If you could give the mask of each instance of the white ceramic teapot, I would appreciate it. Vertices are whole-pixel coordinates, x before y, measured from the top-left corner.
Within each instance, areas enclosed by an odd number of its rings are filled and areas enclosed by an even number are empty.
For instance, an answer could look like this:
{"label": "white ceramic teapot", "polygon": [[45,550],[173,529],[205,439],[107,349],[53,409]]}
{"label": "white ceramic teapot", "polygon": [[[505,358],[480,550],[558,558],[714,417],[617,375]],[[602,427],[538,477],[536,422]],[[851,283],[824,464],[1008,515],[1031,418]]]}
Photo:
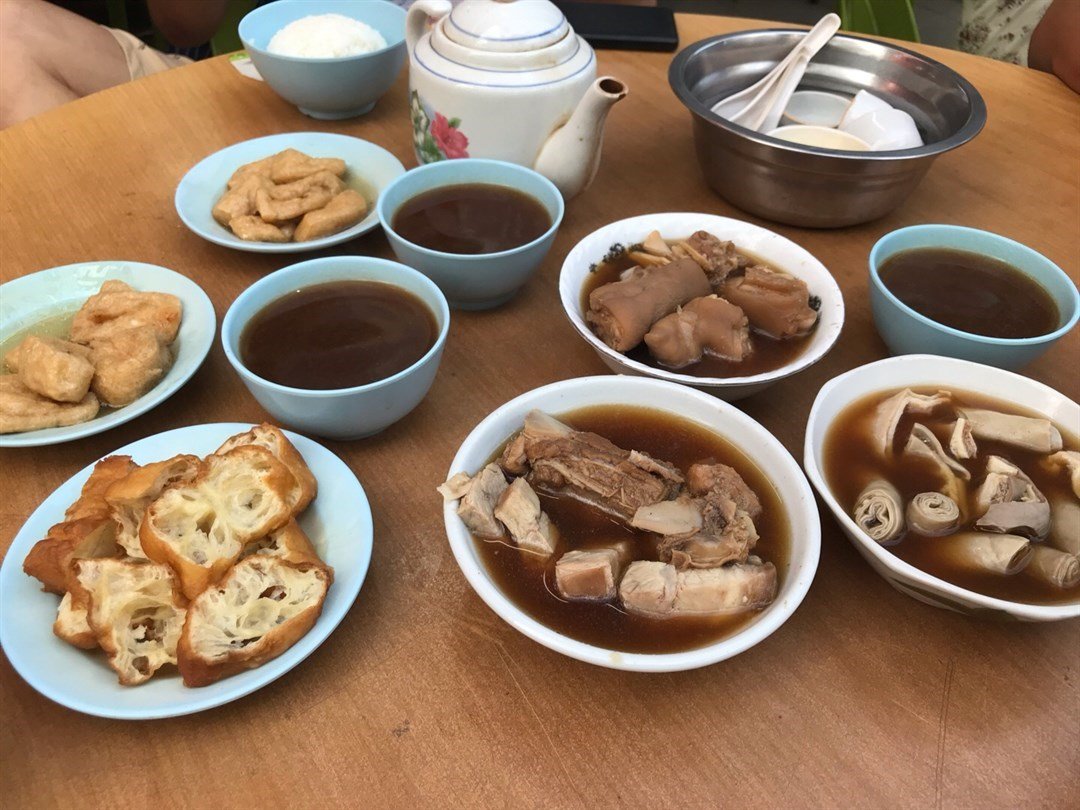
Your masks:
{"label": "white ceramic teapot", "polygon": [[[417,0],[410,9],[405,26],[410,59],[409,81],[414,144],[419,162],[426,163],[448,158],[475,157],[499,159],[534,168],[554,182],[567,200],[586,189],[597,169],[605,119],[610,108],[627,94],[624,84],[610,77],[596,78],[596,59],[592,48],[571,29],[561,11],[548,0],[466,0],[453,7],[448,0]],[[428,32],[428,17],[436,19]]]}

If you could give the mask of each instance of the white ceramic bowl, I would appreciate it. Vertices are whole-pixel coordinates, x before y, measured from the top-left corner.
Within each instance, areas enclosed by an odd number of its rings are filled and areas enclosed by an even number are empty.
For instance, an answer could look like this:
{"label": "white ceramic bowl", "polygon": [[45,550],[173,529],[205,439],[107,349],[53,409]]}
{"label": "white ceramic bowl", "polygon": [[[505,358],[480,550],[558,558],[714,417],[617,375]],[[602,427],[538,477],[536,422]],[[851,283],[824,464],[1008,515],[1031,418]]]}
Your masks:
{"label": "white ceramic bowl", "polygon": [[813,90],[801,90],[793,93],[781,118],[781,123],[785,125],[812,125],[830,127],[836,127],[851,103],[851,99],[837,94]]}
{"label": "white ceramic bowl", "polygon": [[[740,399],[761,391],[777,381],[807,368],[825,356],[839,336],[844,320],[843,294],[830,273],[815,257],[795,243],[771,231],[740,220],[700,213],[663,213],[645,215],[614,222],[586,236],[567,255],[560,272],[559,289],[563,307],[572,325],[609,368],[617,373],[652,377],[699,388],[728,401]],[[771,265],[806,281],[811,294],[821,298],[820,319],[803,352],[789,363],[775,370],[753,375],[723,378],[701,377],[653,367],[633,360],[607,346],[592,331],[584,320],[581,295],[592,265],[600,260],[614,243],[631,244],[639,242],[652,230],[658,230],[666,239],[687,237],[698,230],[706,230],[721,239],[733,241],[738,248],[753,254]]]}
{"label": "white ceramic bowl", "polygon": [[872,151],[885,151],[917,148],[925,144],[911,115],[905,111],[893,108],[881,110],[873,110],[851,119],[845,119],[843,126],[838,130],[853,136],[868,144]]}
{"label": "white ceramic bowl", "polygon": [[789,618],[804,598],[816,571],[820,549],[820,521],[813,493],[794,459],[770,432],[737,409],[702,392],[662,381],[639,378],[598,376],[565,380],[527,392],[496,409],[475,428],[462,443],[446,476],[462,471],[476,473],[508,437],[521,428],[526,414],[535,407],[556,416],[585,407],[610,404],[641,406],[667,411],[713,430],[743,451],[775,486],[790,520],[792,544],[788,569],[780,571],[780,587],[776,600],[740,631],[727,638],[690,651],[662,654],[623,653],[574,640],[543,624],[517,607],[492,581],[477,553],[473,539],[451,503],[444,506],[445,527],[453,553],[467,580],[484,602],[510,625],[538,643],[563,654],[588,663],[618,669],[648,672],[680,671],[709,665],[737,655],[765,639]]}
{"label": "white ceramic bowl", "polygon": [[852,99],[842,116],[837,126],[842,127],[847,123],[861,116],[870,112],[893,109],[892,105],[877,95],[864,90],[859,90]]}
{"label": "white ceramic bowl", "polygon": [[1080,602],[1060,605],[1035,605],[1008,601],[983,595],[952,584],[929,574],[902,560],[866,536],[832,494],[823,474],[823,446],[831,424],[848,405],[871,393],[908,386],[921,386],[975,392],[997,397],[1006,396],[1018,405],[1031,409],[1075,433],[1080,433],[1080,405],[1047,386],[1011,372],[967,361],[931,355],[905,355],[863,365],[832,379],[821,388],[811,410],[805,435],[804,464],[808,476],[847,536],[873,569],[898,590],[924,603],[964,613],[990,615],[1026,621],[1048,621],[1080,616]]}
{"label": "white ceramic bowl", "polygon": [[[313,259],[284,268],[254,283],[235,299],[222,322],[222,343],[226,357],[252,395],[278,422],[313,434],[337,440],[359,439],[377,433],[405,416],[417,406],[430,389],[440,362],[449,327],[450,315],[445,297],[433,282],[417,271],[392,261],[364,256],[342,256]],[[245,366],[240,357],[240,340],[246,323],[268,304],[297,289],[337,281],[377,281],[391,284],[415,295],[428,307],[436,321],[438,334],[434,344],[426,354],[409,367],[389,377],[363,385],[339,389],[313,390],[290,387],[267,380],[255,374]]]}
{"label": "white ceramic bowl", "polygon": [[766,133],[771,137],[790,142],[818,148],[851,151],[867,151],[871,150],[871,145],[854,134],[829,127],[806,125],[791,125],[779,127]]}

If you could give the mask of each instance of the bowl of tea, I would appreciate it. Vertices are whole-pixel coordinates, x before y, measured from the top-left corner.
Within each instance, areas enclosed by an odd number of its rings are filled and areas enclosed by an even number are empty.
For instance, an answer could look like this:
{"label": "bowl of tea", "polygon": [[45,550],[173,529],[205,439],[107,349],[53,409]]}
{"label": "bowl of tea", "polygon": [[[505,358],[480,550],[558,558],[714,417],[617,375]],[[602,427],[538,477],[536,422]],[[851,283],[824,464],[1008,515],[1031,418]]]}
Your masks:
{"label": "bowl of tea", "polygon": [[563,217],[564,205],[560,192],[547,178],[523,166],[495,160],[457,159],[423,165],[404,174],[383,190],[376,209],[397,259],[431,278],[442,289],[453,308],[478,310],[496,307],[508,301],[540,266],[549,251]]}
{"label": "bowl of tea", "polygon": [[951,225],[920,225],[899,229],[884,236],[873,246],[869,261],[871,306],[876,328],[893,354],[935,354],[959,358],[1007,369],[1017,369],[1032,361],[1072,329],[1080,318],[1080,293],[1066,273],[1047,257],[1015,241],[987,231]]}
{"label": "bowl of tea", "polygon": [[369,257],[342,256],[319,258],[289,266],[256,282],[235,299],[223,319],[221,337],[225,355],[257,402],[279,422],[303,432],[338,440],[357,439],[377,433],[411,412],[428,392],[438,368],[449,327],[449,310],[445,297],[432,281],[420,273],[393,261]]}

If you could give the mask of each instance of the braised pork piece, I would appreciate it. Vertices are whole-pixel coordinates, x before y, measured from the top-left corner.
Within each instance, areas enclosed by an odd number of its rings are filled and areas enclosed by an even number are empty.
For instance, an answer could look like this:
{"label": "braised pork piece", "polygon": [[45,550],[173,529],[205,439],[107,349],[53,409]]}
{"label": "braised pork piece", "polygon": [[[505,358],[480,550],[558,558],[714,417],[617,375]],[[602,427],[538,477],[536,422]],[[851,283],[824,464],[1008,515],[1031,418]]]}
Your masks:
{"label": "braised pork piece", "polygon": [[[532,411],[494,459],[474,476],[459,473],[439,488],[473,533],[478,553],[497,586],[529,615],[567,635],[598,646],[629,652],[669,652],[692,649],[734,633],[772,602],[788,557],[789,528],[774,488],[739,450],[705,429],[670,414],[643,408],[605,405],[558,416]],[[501,514],[515,489],[523,492],[524,521],[517,512]],[[491,537],[488,515],[502,524],[500,537]]]}
{"label": "braised pork piece", "polygon": [[988,596],[1029,603],[1050,604],[1076,601],[1080,596],[1080,478],[1079,442],[1049,420],[1002,401],[965,391],[904,389],[876,393],[856,402],[839,415],[825,440],[824,470],[831,489],[864,533],[900,558],[937,577]]}
{"label": "braised pork piece", "polygon": [[807,338],[817,324],[819,303],[805,282],[738,251],[734,245],[702,230],[682,240],[668,240],[654,230],[637,246],[614,245],[602,262],[595,266],[583,289],[582,306],[587,324],[605,344],[639,362],[698,376],[722,377],[751,375],[782,367],[806,349]]}

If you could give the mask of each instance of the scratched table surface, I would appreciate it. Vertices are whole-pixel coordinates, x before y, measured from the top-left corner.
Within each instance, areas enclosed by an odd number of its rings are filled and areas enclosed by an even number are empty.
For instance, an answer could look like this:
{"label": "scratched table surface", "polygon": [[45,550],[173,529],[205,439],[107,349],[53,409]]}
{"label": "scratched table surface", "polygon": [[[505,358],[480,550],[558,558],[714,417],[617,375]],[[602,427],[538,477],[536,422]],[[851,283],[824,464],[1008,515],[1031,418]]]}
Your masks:
{"label": "scratched table surface", "polygon": [[[454,312],[442,368],[428,397],[414,413],[373,439],[327,445],[353,468],[372,500],[376,540],[368,581],[344,622],[315,654],[280,680],[235,703],[198,715],[141,724],[77,715],[35,693],[3,659],[0,665],[0,794],[6,807],[313,806],[704,807],[708,806],[1075,807],[1080,790],[1080,622],[1005,625],[927,607],[893,590],[865,564],[824,511],[821,565],[805,603],[774,636],[733,660],[695,671],[653,676],[595,668],[556,654],[516,633],[481,602],[460,574],[446,541],[436,492],[459,442],[490,410],[524,391],[560,379],[608,372],[561,314],[556,285],[561,260],[576,241],[607,222],[648,212],[699,211],[751,219],[709,192],[695,163],[689,118],[666,85],[670,54],[600,52],[600,70],[625,80],[632,93],[610,116],[599,177],[587,193],[569,203],[561,233],[541,271],[509,305],[487,313]],[[343,123],[317,123],[217,58],[100,93],[0,133],[0,269],[4,281],[51,266],[96,259],[131,259],[168,266],[198,281],[213,300],[219,319],[242,289],[294,259],[236,252],[204,242],[183,228],[172,206],[174,186],[195,162],[228,144],[273,133],[320,129],[371,139],[414,166],[404,74],[371,114]],[[826,379],[888,353],[873,328],[867,298],[867,251],[884,232],[914,223],[949,222],[997,231],[1045,253],[1076,278],[1080,272],[1080,100],[1051,76],[950,51],[915,46],[965,74],[986,98],[990,122],[976,141],[939,159],[907,202],[885,219],[841,231],[815,231],[765,224],[806,247],[832,271],[845,293],[848,322],[826,360],[739,406],[777,435],[798,459],[810,403]],[[26,517],[54,488],[87,464],[136,439],[179,426],[266,418],[228,365],[218,343],[194,378],[168,402],[120,428],[70,444],[1,454],[0,543],[5,550]],[[1080,335],[1075,332],[1025,372],[1077,399]],[[679,17],[681,43],[760,24],[705,16]],[[374,233],[326,252],[390,256],[384,236]]]}

